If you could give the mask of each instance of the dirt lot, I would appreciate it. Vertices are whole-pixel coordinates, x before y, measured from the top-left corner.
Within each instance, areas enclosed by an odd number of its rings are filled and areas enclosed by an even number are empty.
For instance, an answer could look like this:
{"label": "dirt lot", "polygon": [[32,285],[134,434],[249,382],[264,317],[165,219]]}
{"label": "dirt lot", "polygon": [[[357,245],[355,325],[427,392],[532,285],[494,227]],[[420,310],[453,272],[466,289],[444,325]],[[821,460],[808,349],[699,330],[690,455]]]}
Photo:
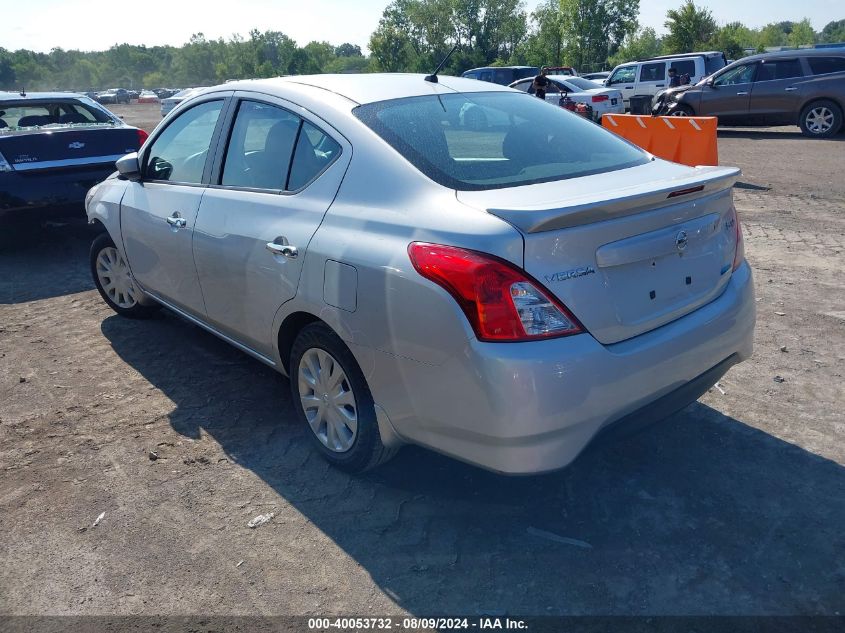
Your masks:
{"label": "dirt lot", "polygon": [[[845,614],[845,403],[843,373],[845,354],[845,135],[829,142],[804,140],[795,128],[758,131],[720,131],[721,160],[745,171],[736,198],[757,283],[758,323],[754,358],[730,371],[715,390],[670,419],[624,442],[590,452],[565,472],[534,478],[500,478],[420,449],[405,449],[387,467],[362,477],[350,477],[327,467],[311,450],[303,429],[294,423],[284,378],[167,311],[145,323],[114,316],[94,291],[87,265],[88,232],[81,226],[52,226],[0,255],[0,614],[743,614]],[[149,128],[160,119],[153,105],[114,108]],[[246,522],[265,512],[275,512],[274,520],[254,530]],[[589,548],[554,540],[554,535],[585,541]]]}

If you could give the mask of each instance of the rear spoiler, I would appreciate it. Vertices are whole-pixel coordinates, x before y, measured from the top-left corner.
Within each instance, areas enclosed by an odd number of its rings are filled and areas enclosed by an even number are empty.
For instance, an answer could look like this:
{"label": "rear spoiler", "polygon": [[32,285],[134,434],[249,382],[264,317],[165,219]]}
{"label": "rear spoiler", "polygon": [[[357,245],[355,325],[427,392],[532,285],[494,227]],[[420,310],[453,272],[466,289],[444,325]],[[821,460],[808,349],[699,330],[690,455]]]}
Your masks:
{"label": "rear spoiler", "polygon": [[572,203],[552,208],[537,209],[527,208],[488,208],[487,212],[502,219],[525,233],[532,233],[569,228],[632,215],[645,211],[703,198],[731,188],[742,172],[737,168],[719,167],[696,167],[697,172],[685,177],[662,181],[645,182],[637,186],[598,192],[572,199]]}

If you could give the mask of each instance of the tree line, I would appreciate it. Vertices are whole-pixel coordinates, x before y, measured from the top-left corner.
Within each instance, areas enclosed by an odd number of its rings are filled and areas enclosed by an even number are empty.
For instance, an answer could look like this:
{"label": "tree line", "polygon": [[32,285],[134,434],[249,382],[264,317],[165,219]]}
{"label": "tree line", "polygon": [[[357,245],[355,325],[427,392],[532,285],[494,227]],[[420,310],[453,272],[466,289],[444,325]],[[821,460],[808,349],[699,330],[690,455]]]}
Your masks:
{"label": "tree line", "polygon": [[809,21],[772,23],[754,30],[738,22],[719,25],[710,11],[689,0],[666,13],[666,34],[660,38],[653,28],[639,28],[639,0],[546,0],[529,14],[520,0],[391,0],[369,40],[369,57],[356,45],[313,41],[301,47],[283,32],[252,30],[247,37],[209,39],[199,32],[181,47],[117,44],[105,51],[87,52],[54,48],[47,54],[24,49],[9,51],[0,46],[0,89],[44,90],[49,89],[91,90],[110,87],[147,88],[211,85],[231,79],[334,72],[431,72],[455,44],[459,47],[442,73],[459,74],[468,68],[489,65],[571,65],[583,72],[607,69],[621,62],[667,53],[720,49],[732,60],[769,47],[812,45],[816,43],[845,41],[845,19],[831,22],[816,33]]}

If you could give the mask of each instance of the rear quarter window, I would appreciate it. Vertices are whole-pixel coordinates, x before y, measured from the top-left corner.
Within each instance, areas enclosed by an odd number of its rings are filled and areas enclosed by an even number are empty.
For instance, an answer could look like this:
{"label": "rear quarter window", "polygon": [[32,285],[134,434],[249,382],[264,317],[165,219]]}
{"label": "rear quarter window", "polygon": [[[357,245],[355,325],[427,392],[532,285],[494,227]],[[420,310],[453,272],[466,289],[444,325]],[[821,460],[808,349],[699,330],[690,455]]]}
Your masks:
{"label": "rear quarter window", "polygon": [[691,77],[696,75],[695,61],[691,59],[684,60],[678,60],[670,62],[670,68],[674,68],[679,76],[685,74],[689,75]]}
{"label": "rear quarter window", "polygon": [[813,75],[817,75],[841,72],[845,72],[845,57],[835,57],[808,57],[807,60]]}
{"label": "rear quarter window", "polygon": [[713,56],[705,57],[705,74],[709,76],[722,68],[726,66],[725,60],[722,55],[715,55]]}

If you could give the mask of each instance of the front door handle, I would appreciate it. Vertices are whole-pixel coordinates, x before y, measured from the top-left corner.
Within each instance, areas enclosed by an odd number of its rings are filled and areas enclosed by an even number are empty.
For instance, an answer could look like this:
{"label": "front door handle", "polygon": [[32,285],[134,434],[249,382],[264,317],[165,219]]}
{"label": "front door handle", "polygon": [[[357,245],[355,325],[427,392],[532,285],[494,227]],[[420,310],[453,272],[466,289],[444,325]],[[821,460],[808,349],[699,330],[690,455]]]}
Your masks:
{"label": "front door handle", "polygon": [[746,91],[739,91],[741,92],[736,92],[737,96],[747,96],[749,93]]}
{"label": "front door handle", "polygon": [[785,88],[785,91],[792,92],[790,91],[795,91],[798,89],[795,87],[789,87]]}
{"label": "front door handle", "polygon": [[274,242],[270,242],[266,244],[266,249],[275,255],[281,255],[294,260],[298,255],[298,251],[297,247],[287,244],[278,244]]}
{"label": "front door handle", "polygon": [[187,224],[186,219],[182,218],[180,212],[174,212],[172,215],[166,218],[167,223],[172,227],[179,229],[180,228],[186,228]]}
{"label": "front door handle", "polygon": [[656,86],[657,88],[661,88],[664,87],[664,84],[657,84]]}

